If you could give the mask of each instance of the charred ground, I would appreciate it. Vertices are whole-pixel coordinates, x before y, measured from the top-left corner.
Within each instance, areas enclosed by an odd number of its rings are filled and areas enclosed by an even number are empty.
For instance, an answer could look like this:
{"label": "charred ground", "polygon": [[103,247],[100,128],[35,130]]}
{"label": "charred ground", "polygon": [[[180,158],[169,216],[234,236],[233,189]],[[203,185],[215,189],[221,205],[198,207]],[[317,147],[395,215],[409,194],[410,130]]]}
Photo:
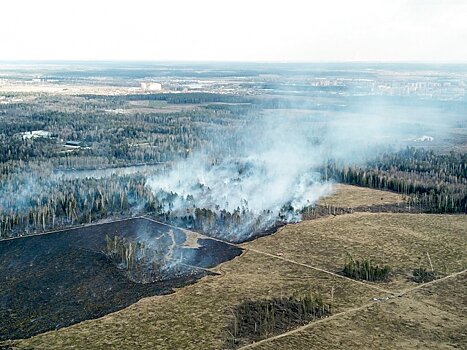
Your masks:
{"label": "charred ground", "polygon": [[25,338],[45,331],[62,328],[81,321],[99,317],[124,308],[144,297],[172,293],[174,289],[193,283],[202,277],[214,273],[207,270],[224,261],[230,259],[241,253],[240,249],[224,243],[208,239],[194,239],[200,247],[186,248],[183,268],[171,275],[166,272],[165,278],[151,283],[134,283],[104,255],[106,234],[134,239],[143,234],[155,239],[170,230],[174,232],[178,245],[183,245],[187,239],[185,231],[165,226],[143,218],[136,218],[127,220],[96,225],[53,233],[10,240],[0,242],[0,273],[2,280],[0,287],[0,339]]}

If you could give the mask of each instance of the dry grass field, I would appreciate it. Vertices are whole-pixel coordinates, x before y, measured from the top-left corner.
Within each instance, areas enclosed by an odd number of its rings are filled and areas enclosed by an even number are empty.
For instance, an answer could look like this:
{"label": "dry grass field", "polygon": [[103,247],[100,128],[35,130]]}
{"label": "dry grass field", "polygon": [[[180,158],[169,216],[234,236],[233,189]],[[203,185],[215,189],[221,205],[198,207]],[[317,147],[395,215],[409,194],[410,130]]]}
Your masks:
{"label": "dry grass field", "polygon": [[130,105],[131,107],[127,109],[128,112],[135,113],[172,113],[184,111],[191,111],[195,109],[201,107],[196,104],[170,104],[165,101],[149,100],[147,101],[130,101]]}
{"label": "dry grass field", "polygon": [[367,206],[381,205],[403,203],[405,202],[402,195],[396,193],[371,189],[349,185],[341,184],[337,184],[332,195],[323,198],[317,203],[320,205],[326,205],[344,208],[351,208]]}
{"label": "dry grass field", "polygon": [[250,348],[265,350],[270,349],[292,349],[297,350],[320,349],[465,349],[467,345],[465,288],[467,281],[466,273],[450,279],[420,289],[406,295],[383,302],[375,303],[365,308],[331,319],[326,322],[316,323],[303,330],[278,339],[271,340]]}
{"label": "dry grass field", "polygon": [[396,214],[388,213],[356,213],[349,215],[343,215],[312,220],[286,226],[273,236],[264,237],[245,244],[244,247],[272,254],[278,254],[287,259],[339,273],[350,255],[355,259],[371,258],[376,263],[389,265],[393,270],[391,282],[377,285],[395,291],[399,291],[414,285],[408,278],[412,270],[420,266],[431,269],[427,254],[430,256],[434,269],[442,275],[446,275],[465,269],[467,265],[467,215]]}
{"label": "dry grass field", "polygon": [[[333,316],[309,324],[287,334],[245,347],[263,349],[348,349],[377,348],[385,349],[436,348],[467,348],[466,321],[465,273],[449,276],[467,269],[467,215],[448,215],[355,213],[335,217],[331,216],[284,227],[275,234],[242,245],[245,250],[244,254],[215,268],[219,275],[206,277],[197,283],[180,289],[171,295],[145,298],[125,309],[109,315],[11,344],[14,348],[25,349],[225,349],[230,336],[225,327],[232,321],[232,309],[247,298],[258,299],[291,294],[295,291],[320,292],[329,303],[333,289]],[[357,258],[371,258],[392,267],[393,272],[389,283],[370,283],[350,280],[339,275],[348,253]],[[358,198],[359,189],[351,186],[339,186],[338,191],[349,207],[374,204],[373,200],[399,200],[398,195],[365,189],[361,194],[365,199]],[[429,268],[426,252],[430,254],[434,268],[447,278],[422,285],[410,281],[409,276],[412,269],[421,265]]]}

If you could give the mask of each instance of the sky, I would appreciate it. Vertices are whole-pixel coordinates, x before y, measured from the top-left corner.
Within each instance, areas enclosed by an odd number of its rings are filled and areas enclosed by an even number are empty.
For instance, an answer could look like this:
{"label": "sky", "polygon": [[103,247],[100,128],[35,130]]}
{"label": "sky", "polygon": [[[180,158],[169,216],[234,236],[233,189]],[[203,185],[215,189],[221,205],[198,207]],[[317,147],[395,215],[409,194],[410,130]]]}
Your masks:
{"label": "sky", "polygon": [[0,2],[0,60],[136,60],[159,61],[276,61],[283,62],[370,61],[467,62],[467,0],[271,0],[267,1],[243,0],[228,1],[218,0],[133,0],[129,1],[111,0],[6,0]]}

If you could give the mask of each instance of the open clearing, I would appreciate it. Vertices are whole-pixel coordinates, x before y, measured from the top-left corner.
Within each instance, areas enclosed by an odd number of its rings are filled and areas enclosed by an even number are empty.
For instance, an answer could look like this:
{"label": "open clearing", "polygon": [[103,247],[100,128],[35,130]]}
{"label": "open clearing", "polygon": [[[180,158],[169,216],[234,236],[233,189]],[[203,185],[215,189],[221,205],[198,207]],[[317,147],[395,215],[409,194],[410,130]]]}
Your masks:
{"label": "open clearing", "polygon": [[317,204],[325,206],[327,205],[344,208],[352,208],[368,206],[395,204],[400,204],[405,203],[402,195],[393,192],[383,191],[342,184],[336,184],[334,193],[327,197],[322,198]]}
{"label": "open clearing", "polygon": [[[286,226],[274,234],[242,245],[246,250],[242,255],[215,268],[222,275],[205,277],[197,283],[180,289],[170,295],[147,297],[124,309],[100,318],[12,343],[15,348],[54,349],[72,348],[79,349],[224,349],[229,335],[225,328],[232,319],[232,309],[247,298],[259,299],[291,294],[295,291],[314,291],[322,293],[325,300],[330,301],[331,290],[334,289],[334,316],[310,324],[286,335],[258,343],[251,348],[272,349],[427,348],[466,348],[466,302],[465,291],[466,273],[449,276],[467,268],[467,215],[443,215],[372,213],[355,213],[328,217]],[[370,258],[392,266],[393,272],[390,283],[371,283],[354,281],[338,275],[349,252],[356,258]],[[434,268],[447,278],[423,285],[409,281],[410,270],[419,266],[430,267],[426,253],[430,254]],[[368,202],[372,198],[382,200],[380,191],[365,190]],[[360,189],[345,185],[347,198]],[[381,297],[383,301],[372,301]]]}
{"label": "open clearing", "polygon": [[339,273],[350,255],[355,259],[371,258],[374,262],[389,265],[394,272],[390,283],[378,283],[377,285],[393,291],[399,291],[414,285],[408,278],[412,270],[420,266],[430,268],[427,252],[430,256],[434,269],[444,276],[467,268],[467,239],[466,235],[467,219],[465,215],[398,214],[386,213],[356,213],[349,215],[343,215],[302,222],[295,225],[287,225],[274,235],[266,237],[244,244],[246,248],[254,249],[333,272]]}
{"label": "open clearing", "polygon": [[340,316],[326,322],[318,322],[305,329],[290,335],[250,347],[256,349],[294,349],[298,350],[319,349],[454,349],[465,348],[467,344],[465,292],[467,277],[465,273],[452,278],[415,291],[399,298],[395,298],[385,302],[374,303],[366,308]]}
{"label": "open clearing", "polygon": [[145,101],[129,101],[130,107],[128,111],[139,113],[147,112],[150,113],[174,113],[184,111],[191,111],[197,108],[199,108],[199,104],[170,104],[165,101],[151,100]]}

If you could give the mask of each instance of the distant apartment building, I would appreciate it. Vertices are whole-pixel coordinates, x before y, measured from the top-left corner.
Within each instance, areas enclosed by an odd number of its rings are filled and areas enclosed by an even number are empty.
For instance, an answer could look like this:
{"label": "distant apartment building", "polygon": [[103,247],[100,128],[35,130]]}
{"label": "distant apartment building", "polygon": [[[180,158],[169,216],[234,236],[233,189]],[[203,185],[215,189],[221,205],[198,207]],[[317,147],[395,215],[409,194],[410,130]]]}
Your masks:
{"label": "distant apartment building", "polygon": [[161,83],[153,82],[142,82],[140,85],[142,90],[157,91],[161,91],[162,89],[162,85]]}

